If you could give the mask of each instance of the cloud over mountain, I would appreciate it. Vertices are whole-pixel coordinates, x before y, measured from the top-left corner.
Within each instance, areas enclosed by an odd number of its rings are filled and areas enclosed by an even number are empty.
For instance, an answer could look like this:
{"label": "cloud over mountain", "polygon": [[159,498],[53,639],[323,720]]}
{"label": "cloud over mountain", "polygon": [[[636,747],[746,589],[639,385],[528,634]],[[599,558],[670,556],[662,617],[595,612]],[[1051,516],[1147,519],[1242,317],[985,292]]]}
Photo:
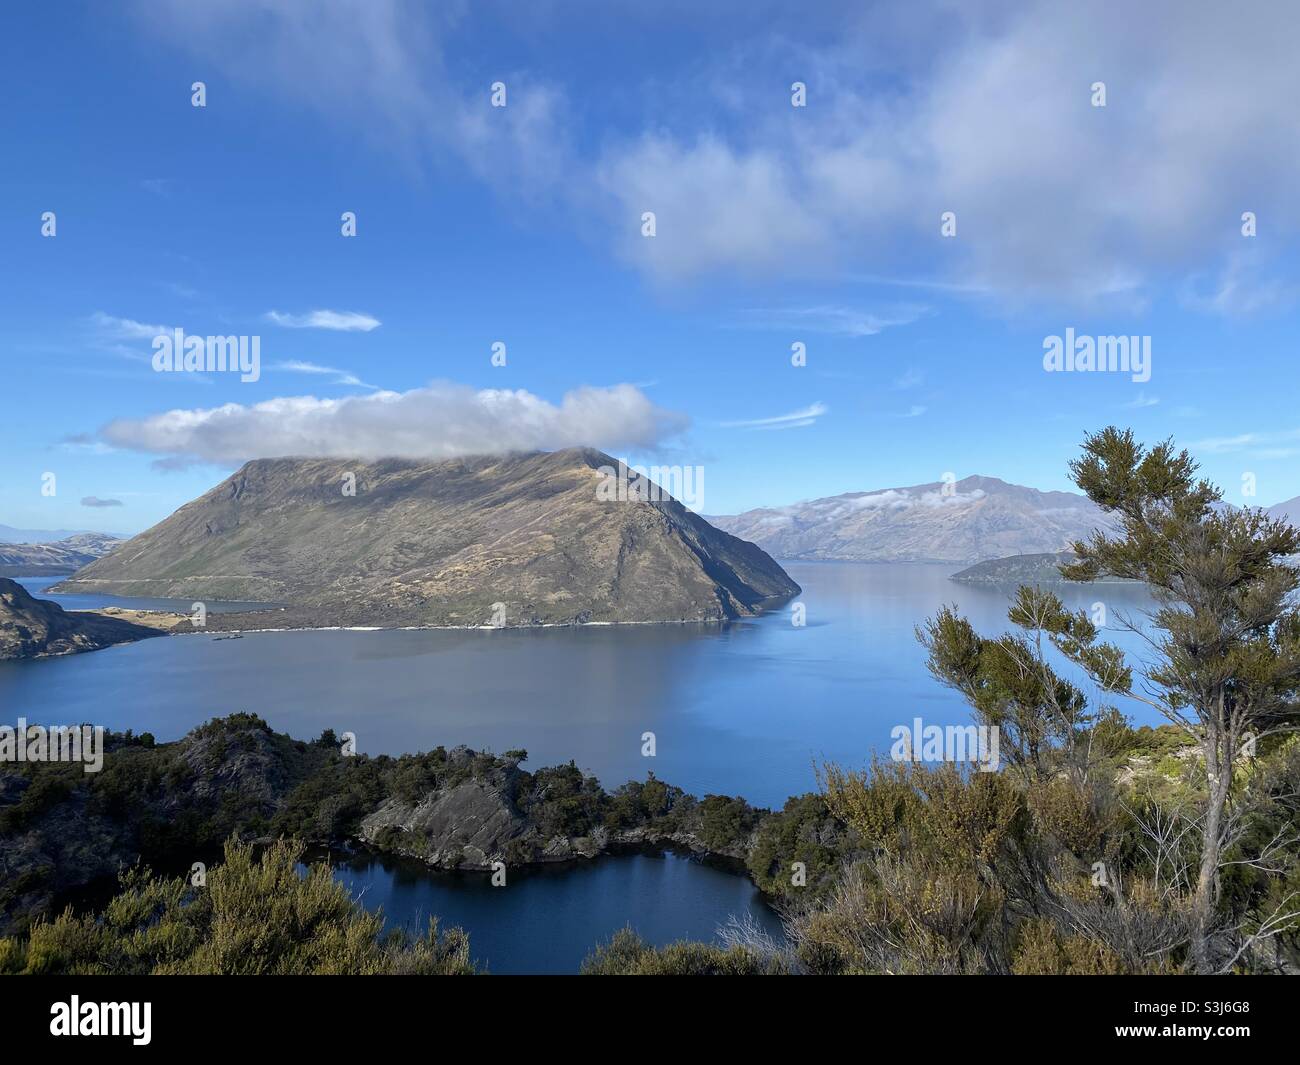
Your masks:
{"label": "cloud over mountain", "polygon": [[166,456],[230,465],[255,458],[294,457],[334,457],[435,459],[587,445],[611,449],[653,449],[688,427],[686,416],[658,407],[636,386],[582,387],[570,391],[556,405],[523,389],[475,389],[447,382],[435,382],[424,388],[332,399],[305,396],[276,398],[251,405],[230,403],[214,408],[177,409],[144,418],[113,420],[100,431],[103,439],[114,446]]}

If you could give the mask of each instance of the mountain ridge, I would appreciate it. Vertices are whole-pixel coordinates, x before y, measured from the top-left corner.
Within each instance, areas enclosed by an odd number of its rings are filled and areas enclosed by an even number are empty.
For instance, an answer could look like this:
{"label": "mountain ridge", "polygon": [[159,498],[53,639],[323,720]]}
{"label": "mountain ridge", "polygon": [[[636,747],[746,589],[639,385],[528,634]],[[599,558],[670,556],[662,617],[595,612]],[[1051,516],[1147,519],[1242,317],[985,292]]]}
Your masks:
{"label": "mountain ridge", "polygon": [[1082,495],[1060,491],[1042,491],[989,476],[975,475],[958,480],[848,493],[814,499],[779,508],[763,508],[711,519],[718,527],[751,540],[776,557],[797,560],[974,563],[1010,555],[1054,552],[1110,523],[1103,512]]}
{"label": "mountain ridge", "polygon": [[26,529],[0,524],[0,544],[24,544],[60,542],[71,538],[83,536],[106,537],[117,539],[125,538],[116,534],[90,530],[72,530]]}
{"label": "mountain ridge", "polygon": [[1266,508],[1266,513],[1271,517],[1284,520],[1300,529],[1300,495]]}
{"label": "mountain ridge", "polygon": [[53,542],[14,543],[0,542],[0,576],[44,576],[67,575],[109,553],[124,541],[120,538],[98,533],[81,533]]}

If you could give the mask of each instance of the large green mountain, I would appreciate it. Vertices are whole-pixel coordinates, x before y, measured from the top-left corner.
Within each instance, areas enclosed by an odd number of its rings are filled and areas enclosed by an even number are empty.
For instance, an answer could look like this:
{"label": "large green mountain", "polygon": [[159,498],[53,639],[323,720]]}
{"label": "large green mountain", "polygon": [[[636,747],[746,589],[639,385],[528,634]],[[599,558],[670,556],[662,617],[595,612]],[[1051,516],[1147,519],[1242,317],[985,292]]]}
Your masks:
{"label": "large green mountain", "polygon": [[[283,604],[285,608],[254,623],[245,615],[208,615],[210,628],[436,625],[531,625],[547,623],[718,620],[750,615],[795,595],[800,589],[770,557],[752,544],[720,531],[672,499],[616,501],[598,497],[604,469],[617,466],[615,460],[593,449],[578,448],[549,453],[467,458],[431,463],[393,460],[370,463],[333,459],[252,460],[218,486],[53,589],[183,598],[196,601],[239,600]],[[344,491],[355,479],[355,495]]]}

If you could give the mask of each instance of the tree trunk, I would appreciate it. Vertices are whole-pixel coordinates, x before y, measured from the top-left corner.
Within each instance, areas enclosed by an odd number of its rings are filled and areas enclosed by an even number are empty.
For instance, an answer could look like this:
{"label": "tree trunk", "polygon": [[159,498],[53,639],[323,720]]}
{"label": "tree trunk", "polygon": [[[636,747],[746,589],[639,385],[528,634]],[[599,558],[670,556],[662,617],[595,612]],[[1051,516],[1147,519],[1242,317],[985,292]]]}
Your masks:
{"label": "tree trunk", "polygon": [[1190,950],[1192,970],[1198,974],[1210,974],[1217,970],[1210,942],[1217,902],[1222,820],[1232,773],[1232,759],[1228,759],[1226,770],[1221,766],[1218,737],[1211,736],[1205,746],[1207,773],[1207,798],[1199,872],[1192,904]]}

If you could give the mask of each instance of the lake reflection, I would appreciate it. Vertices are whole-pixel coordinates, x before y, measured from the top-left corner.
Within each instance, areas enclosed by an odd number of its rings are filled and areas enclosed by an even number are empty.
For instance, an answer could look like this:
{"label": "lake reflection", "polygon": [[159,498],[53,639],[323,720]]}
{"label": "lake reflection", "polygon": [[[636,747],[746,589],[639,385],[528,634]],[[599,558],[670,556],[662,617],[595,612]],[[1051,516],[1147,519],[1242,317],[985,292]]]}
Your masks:
{"label": "lake reflection", "polygon": [[335,862],[336,877],[369,908],[383,907],[386,923],[422,936],[431,914],[437,915],[440,929],[458,925],[469,932],[472,957],[492,973],[576,973],[586,955],[620,929],[630,925],[645,941],[662,946],[678,940],[712,941],[721,925],[746,916],[779,942],[783,937],[780,921],[748,879],[671,852],[662,854],[623,854],[594,861],[513,871],[506,887],[492,888],[487,875],[434,872],[416,862],[366,855]]}

